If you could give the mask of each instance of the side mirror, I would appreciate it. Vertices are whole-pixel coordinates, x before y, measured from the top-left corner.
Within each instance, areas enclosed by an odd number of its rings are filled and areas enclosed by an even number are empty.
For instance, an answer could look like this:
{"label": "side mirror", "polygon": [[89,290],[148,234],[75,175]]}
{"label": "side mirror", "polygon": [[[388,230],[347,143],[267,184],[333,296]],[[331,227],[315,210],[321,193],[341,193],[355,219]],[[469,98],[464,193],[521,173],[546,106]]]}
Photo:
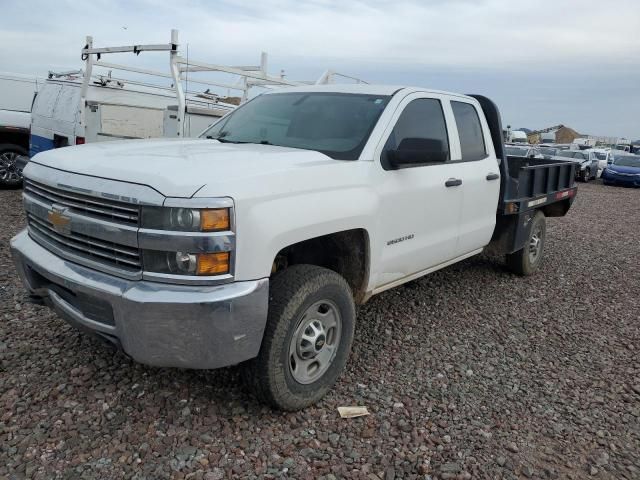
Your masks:
{"label": "side mirror", "polygon": [[445,163],[449,158],[449,152],[445,149],[442,140],[422,138],[404,138],[401,142],[397,149],[385,149],[384,153],[389,164],[394,168],[401,168],[405,166],[418,165],[433,163]]}

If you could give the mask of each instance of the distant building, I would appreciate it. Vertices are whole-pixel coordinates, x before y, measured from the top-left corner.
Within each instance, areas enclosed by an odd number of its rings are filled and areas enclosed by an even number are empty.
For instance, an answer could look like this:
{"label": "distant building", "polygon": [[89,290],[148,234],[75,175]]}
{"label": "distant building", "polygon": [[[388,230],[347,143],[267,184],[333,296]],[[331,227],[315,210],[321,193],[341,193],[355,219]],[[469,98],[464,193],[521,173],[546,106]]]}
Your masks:
{"label": "distant building", "polygon": [[572,143],[576,139],[582,137],[579,133],[572,129],[565,126],[560,127],[555,133],[555,143],[566,144]]}

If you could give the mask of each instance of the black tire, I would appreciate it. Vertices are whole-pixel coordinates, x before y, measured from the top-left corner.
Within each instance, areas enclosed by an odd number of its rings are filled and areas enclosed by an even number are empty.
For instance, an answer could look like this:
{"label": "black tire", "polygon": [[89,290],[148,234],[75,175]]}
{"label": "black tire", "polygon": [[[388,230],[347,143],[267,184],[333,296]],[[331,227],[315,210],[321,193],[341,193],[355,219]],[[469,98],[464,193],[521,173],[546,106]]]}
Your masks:
{"label": "black tire", "polygon": [[[312,265],[294,265],[273,276],[270,285],[270,296],[268,318],[261,347],[257,357],[245,363],[242,368],[244,380],[248,388],[262,401],[276,408],[289,411],[299,410],[320,400],[331,388],[343,370],[348,359],[354,334],[355,320],[355,308],[351,290],[343,277],[330,270]],[[333,359],[328,364],[327,370],[316,380],[308,384],[299,383],[292,374],[290,346],[306,312],[316,304],[325,301],[332,302],[339,312],[341,319],[341,331]]]}
{"label": "black tire", "polygon": [[[528,238],[523,248],[513,253],[506,255],[506,263],[508,268],[513,272],[519,275],[526,276],[535,273],[539,268],[543,259],[544,250],[546,235],[546,220],[543,212],[537,211],[532,220]],[[539,249],[535,257],[530,256],[530,251],[534,235],[539,239]]]}
{"label": "black tire", "polygon": [[0,188],[16,188],[22,185],[22,172],[16,169],[15,158],[18,155],[28,155],[28,152],[22,146],[11,144],[0,144]]}
{"label": "black tire", "polygon": [[591,172],[589,168],[585,168],[585,169],[581,174],[581,179],[584,183],[588,183],[591,178]]}

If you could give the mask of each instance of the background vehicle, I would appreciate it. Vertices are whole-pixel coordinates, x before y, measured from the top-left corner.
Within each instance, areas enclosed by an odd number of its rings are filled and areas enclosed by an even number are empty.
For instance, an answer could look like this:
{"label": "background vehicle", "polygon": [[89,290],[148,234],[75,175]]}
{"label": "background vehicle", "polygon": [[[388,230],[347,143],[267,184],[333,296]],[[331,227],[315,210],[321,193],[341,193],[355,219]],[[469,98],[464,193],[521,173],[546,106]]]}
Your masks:
{"label": "background vehicle", "polygon": [[573,140],[571,147],[577,150],[584,150],[594,148],[596,145],[596,140],[591,138],[577,138]]}
{"label": "background vehicle", "polygon": [[602,180],[605,185],[615,185],[640,187],[640,156],[634,155],[620,155],[615,158],[612,164],[608,165],[602,174]]}
{"label": "background vehicle", "polygon": [[526,132],[521,130],[513,130],[507,129],[507,143],[517,143],[528,144],[528,138]]}
{"label": "background vehicle", "polygon": [[[72,74],[55,75],[46,81],[35,101],[31,115],[32,120],[30,152],[31,156],[50,149],[80,144],[115,140],[165,137],[178,136],[178,123],[168,121],[170,113],[176,120],[177,100],[171,89],[146,85],[131,84],[122,80],[113,80],[106,77],[96,77],[88,84],[84,97],[82,72]],[[232,110],[236,106],[219,102],[214,98],[188,96],[186,110],[184,136],[196,136],[217,119]]]}
{"label": "background vehicle", "polygon": [[506,156],[498,107],[485,97],[461,95],[423,89],[365,85],[328,85],[282,89],[256,97],[217,122],[198,139],[160,139],[74,147],[38,153],[25,169],[24,203],[29,226],[12,240],[12,253],[29,292],[53,306],[64,318],[116,344],[137,361],[162,367],[213,368],[244,362],[244,378],[258,397],[281,409],[299,409],[320,399],[332,386],[347,363],[355,329],[355,307],[372,296],[489,249],[505,256],[509,269],[526,276],[539,270],[544,255],[547,216],[565,216],[576,194],[573,162]]}
{"label": "background vehicle", "polygon": [[16,163],[18,155],[27,155],[29,146],[30,116],[31,107],[39,85],[38,79],[34,76],[0,72],[0,187],[15,187],[20,185],[22,181],[20,165]]}
{"label": "background vehicle", "polygon": [[561,150],[559,149],[554,147],[548,146],[541,146],[543,145],[539,146],[539,153],[546,159],[550,159],[554,157]]}
{"label": "background vehicle", "polygon": [[540,150],[537,146],[533,145],[523,145],[507,144],[505,147],[507,155],[515,157],[530,158],[544,158]]}
{"label": "background vehicle", "polygon": [[588,150],[589,154],[595,157],[598,161],[598,175],[599,177],[609,163],[612,163],[613,159],[613,154],[611,149],[598,148],[594,149]]}
{"label": "background vehicle", "polygon": [[559,151],[555,158],[558,159],[574,161],[577,165],[576,172],[576,178],[579,178],[582,182],[587,182],[592,179],[597,179],[598,165],[599,160],[596,158],[595,154],[591,154],[587,151],[575,150],[562,150],[564,151]]}

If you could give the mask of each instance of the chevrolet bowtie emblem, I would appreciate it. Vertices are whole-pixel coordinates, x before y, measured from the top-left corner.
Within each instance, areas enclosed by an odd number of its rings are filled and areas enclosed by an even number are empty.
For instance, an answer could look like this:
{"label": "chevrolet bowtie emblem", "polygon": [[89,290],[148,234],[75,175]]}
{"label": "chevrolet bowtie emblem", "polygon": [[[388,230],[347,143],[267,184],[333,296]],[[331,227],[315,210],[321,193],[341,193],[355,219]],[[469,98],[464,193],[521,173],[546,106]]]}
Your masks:
{"label": "chevrolet bowtie emblem", "polygon": [[65,215],[66,208],[60,207],[54,205],[48,213],[48,219],[52,226],[55,231],[61,234],[70,234],[71,217]]}

